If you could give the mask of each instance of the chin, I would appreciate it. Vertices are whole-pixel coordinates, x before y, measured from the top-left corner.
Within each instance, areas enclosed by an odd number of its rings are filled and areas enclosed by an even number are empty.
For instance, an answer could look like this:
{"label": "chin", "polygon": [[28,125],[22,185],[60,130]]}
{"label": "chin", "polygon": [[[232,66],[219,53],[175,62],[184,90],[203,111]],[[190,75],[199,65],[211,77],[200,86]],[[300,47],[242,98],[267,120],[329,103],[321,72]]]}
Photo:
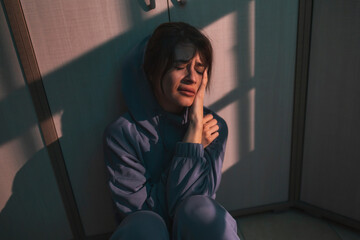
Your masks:
{"label": "chin", "polygon": [[193,98],[189,99],[182,99],[179,101],[178,102],[179,106],[184,107],[189,107],[193,104],[194,100]]}

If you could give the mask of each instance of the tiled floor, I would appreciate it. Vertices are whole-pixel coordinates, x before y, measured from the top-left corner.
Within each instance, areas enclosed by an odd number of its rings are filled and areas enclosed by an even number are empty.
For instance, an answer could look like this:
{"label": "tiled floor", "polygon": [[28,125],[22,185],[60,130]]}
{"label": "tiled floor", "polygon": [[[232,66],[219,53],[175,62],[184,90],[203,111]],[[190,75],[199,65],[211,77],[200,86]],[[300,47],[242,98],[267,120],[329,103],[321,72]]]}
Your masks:
{"label": "tiled floor", "polygon": [[299,210],[290,210],[282,212],[271,212],[241,217],[237,219],[239,236],[240,236],[241,240],[360,240],[360,232],[335,223],[311,216]]}

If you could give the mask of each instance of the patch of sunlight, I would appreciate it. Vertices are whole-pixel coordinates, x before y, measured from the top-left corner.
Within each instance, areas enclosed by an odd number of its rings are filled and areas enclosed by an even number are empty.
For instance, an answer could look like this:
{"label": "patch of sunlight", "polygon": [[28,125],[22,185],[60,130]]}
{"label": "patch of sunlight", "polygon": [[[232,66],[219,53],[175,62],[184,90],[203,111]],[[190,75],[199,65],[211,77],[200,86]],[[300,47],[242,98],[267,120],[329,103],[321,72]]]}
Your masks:
{"label": "patch of sunlight", "polygon": [[218,112],[226,121],[228,126],[228,136],[225,157],[222,170],[223,174],[225,172],[233,166],[239,161],[239,143],[240,139],[239,132],[240,128],[238,116],[238,109],[240,106],[239,101],[235,101],[225,107]]}
{"label": "patch of sunlight", "polygon": [[238,83],[237,68],[237,57],[235,49],[237,45],[237,12],[233,12],[226,15],[214,22],[204,28],[204,32],[208,35],[212,42],[214,53],[214,59],[212,76],[211,91],[206,96],[204,101],[205,105],[209,106],[226,95],[230,91],[237,87]]}
{"label": "patch of sunlight", "polygon": [[60,111],[53,114],[52,117],[46,119],[42,121],[42,123],[45,127],[46,128],[51,128],[54,122],[56,133],[54,135],[52,131],[47,131],[43,132],[45,144],[47,146],[53,143],[62,137],[62,117],[64,110],[60,110]]}
{"label": "patch of sunlight", "polygon": [[[226,119],[229,131],[225,156],[222,172],[224,173],[238,162],[240,158],[240,156],[255,151],[255,110],[256,88],[251,88],[244,97],[245,102],[248,104],[248,112],[246,113],[240,112],[248,116],[248,122],[242,124],[239,114],[239,110],[243,104],[238,99],[225,107],[218,112],[224,119]],[[248,133],[247,139],[240,138],[241,132],[243,126],[246,126],[247,129],[244,131]],[[245,145],[240,143],[245,140],[248,142]],[[242,148],[239,147],[242,146]]]}
{"label": "patch of sunlight", "polygon": [[85,55],[98,49],[119,37],[128,34],[133,28],[137,28],[144,20],[152,18],[157,15],[167,13],[167,6],[166,2],[161,3],[156,2],[157,5],[155,9],[149,11],[145,11],[138,5],[137,1],[91,1],[91,4],[83,4],[78,1],[70,1],[63,5],[61,1],[42,1],[40,2],[24,1],[22,5],[34,49],[41,73],[44,76]]}
{"label": "patch of sunlight", "polygon": [[249,47],[248,45],[249,51],[249,60],[250,73],[250,77],[254,77],[255,75],[255,29],[255,0],[251,0],[253,1],[249,1],[248,10],[248,24],[249,24],[248,28],[249,30],[248,34],[249,40],[248,38]]}
{"label": "patch of sunlight", "polygon": [[60,110],[60,111],[54,114],[53,115],[53,119],[57,134],[58,138],[60,139],[62,136],[62,116],[64,112],[64,110]]}
{"label": "patch of sunlight", "polygon": [[257,89],[253,88],[248,91],[247,96],[249,105],[249,109],[248,116],[249,114],[248,124],[249,130],[248,128],[249,134],[248,139],[249,143],[249,147],[248,152],[254,151],[255,149],[255,98],[256,90]]}
{"label": "patch of sunlight", "polygon": [[[238,44],[237,36],[238,18],[238,13],[235,11],[226,15],[206,26],[203,30],[210,38],[213,46],[214,54],[214,59],[212,77],[211,90],[207,94],[203,103],[207,106],[216,105],[221,102],[222,107],[218,110],[218,114],[225,119],[228,125],[229,132],[224,162],[222,172],[226,171],[238,162],[239,157],[239,136],[238,111],[239,103],[238,98],[234,99],[232,95],[230,97],[229,94],[238,87],[238,64],[236,48]],[[229,96],[231,99],[227,99]]]}

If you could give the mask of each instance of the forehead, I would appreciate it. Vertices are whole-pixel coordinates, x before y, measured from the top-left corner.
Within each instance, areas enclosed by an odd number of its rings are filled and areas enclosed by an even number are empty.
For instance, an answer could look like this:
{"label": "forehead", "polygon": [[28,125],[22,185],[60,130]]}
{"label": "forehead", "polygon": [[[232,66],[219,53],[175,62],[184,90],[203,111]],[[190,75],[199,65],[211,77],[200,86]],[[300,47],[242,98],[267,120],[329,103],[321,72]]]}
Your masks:
{"label": "forehead", "polygon": [[[175,61],[188,61],[190,60],[197,55],[195,47],[191,44],[180,44],[175,47],[175,52],[174,50],[175,56]],[[201,62],[200,58],[196,60]]]}

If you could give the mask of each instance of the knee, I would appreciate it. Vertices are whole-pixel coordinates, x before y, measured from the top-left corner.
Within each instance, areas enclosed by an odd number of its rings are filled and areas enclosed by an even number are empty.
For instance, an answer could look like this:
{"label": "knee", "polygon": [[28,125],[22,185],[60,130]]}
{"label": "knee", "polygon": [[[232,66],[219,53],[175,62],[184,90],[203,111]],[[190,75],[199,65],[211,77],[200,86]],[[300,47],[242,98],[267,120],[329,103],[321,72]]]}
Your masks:
{"label": "knee", "polygon": [[218,225],[219,221],[221,222],[225,216],[226,210],[214,200],[206,196],[196,195],[187,198],[180,203],[176,211],[175,218],[180,218],[182,221],[192,225],[214,225],[214,226]]}
{"label": "knee", "polygon": [[143,211],[138,211],[130,214],[124,218],[115,232],[112,236],[110,240],[121,239],[153,239],[154,235],[156,239],[168,239],[168,232],[166,224],[160,215],[152,211],[142,210]]}
{"label": "knee", "polygon": [[196,195],[187,198],[180,203],[176,210],[173,224],[173,233],[174,239],[180,239],[184,236],[189,239],[235,239],[239,239],[237,235],[237,227],[235,219],[218,203],[212,198],[205,196]]}
{"label": "knee", "polygon": [[120,227],[125,225],[130,226],[134,228],[134,230],[139,230],[139,226],[141,226],[141,230],[144,232],[160,231],[167,230],[166,224],[163,219],[160,215],[152,211],[147,210],[143,210],[141,211],[137,211],[129,215],[121,222]]}
{"label": "knee", "polygon": [[148,210],[140,210],[142,211],[137,211],[130,214],[121,222],[120,227],[122,224],[126,224],[129,222],[144,222],[149,223],[146,225],[150,225],[152,224],[158,226],[166,225],[162,217],[158,214],[152,211]]}

